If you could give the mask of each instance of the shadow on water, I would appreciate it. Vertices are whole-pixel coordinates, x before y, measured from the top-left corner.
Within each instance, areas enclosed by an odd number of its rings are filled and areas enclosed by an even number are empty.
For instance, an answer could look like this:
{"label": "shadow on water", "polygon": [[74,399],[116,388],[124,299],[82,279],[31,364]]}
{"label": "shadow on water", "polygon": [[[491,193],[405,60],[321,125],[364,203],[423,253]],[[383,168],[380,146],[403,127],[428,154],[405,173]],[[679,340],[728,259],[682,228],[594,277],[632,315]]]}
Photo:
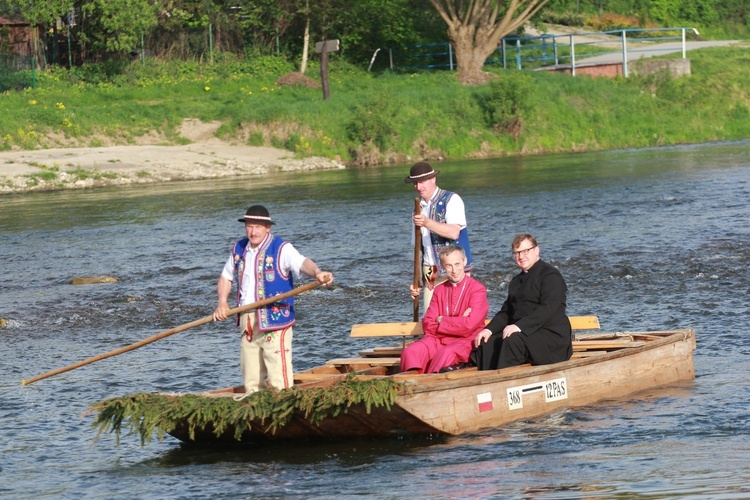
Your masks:
{"label": "shadow on water", "polygon": [[353,467],[372,463],[386,456],[406,456],[421,452],[430,447],[447,445],[451,438],[447,436],[409,436],[380,439],[298,440],[291,442],[278,442],[274,441],[209,447],[181,443],[178,448],[171,450],[154,461],[161,467],[184,466],[190,464],[208,464],[220,462],[236,462],[247,464],[267,465],[271,463],[279,465],[304,465],[336,462],[340,466]]}

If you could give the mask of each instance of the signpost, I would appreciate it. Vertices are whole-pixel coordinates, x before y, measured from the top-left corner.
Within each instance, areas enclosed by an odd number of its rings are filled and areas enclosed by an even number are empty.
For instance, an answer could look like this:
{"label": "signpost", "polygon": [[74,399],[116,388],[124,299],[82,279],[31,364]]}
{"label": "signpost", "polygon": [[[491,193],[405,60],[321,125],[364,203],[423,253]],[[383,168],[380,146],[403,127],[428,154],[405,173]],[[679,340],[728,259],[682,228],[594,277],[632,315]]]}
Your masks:
{"label": "signpost", "polygon": [[329,89],[327,69],[328,52],[339,51],[340,41],[338,40],[328,40],[321,42],[317,42],[315,46],[315,52],[321,54],[321,76],[324,100],[327,100],[329,96]]}

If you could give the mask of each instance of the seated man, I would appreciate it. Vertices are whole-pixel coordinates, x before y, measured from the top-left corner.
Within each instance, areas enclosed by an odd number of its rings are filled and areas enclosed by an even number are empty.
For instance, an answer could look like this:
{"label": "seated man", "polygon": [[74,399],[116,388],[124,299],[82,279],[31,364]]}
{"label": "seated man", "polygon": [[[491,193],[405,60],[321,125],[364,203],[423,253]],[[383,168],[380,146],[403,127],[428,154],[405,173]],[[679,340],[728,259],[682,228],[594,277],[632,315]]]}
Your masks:
{"label": "seated man", "polygon": [[439,251],[440,262],[447,274],[448,280],[436,286],[431,301],[422,321],[424,337],[406,347],[401,356],[401,371],[416,370],[420,373],[434,373],[456,369],[467,362],[472,349],[472,340],[484,326],[489,307],[485,286],[464,272],[467,261],[466,254],[462,247],[450,244]]}
{"label": "seated man", "polygon": [[499,369],[529,363],[536,365],[550,364],[567,360],[572,356],[572,345],[571,326],[566,314],[566,284],[560,272],[554,267],[540,260],[540,250],[535,238],[529,234],[520,234],[512,241],[512,251],[517,265],[522,271],[510,281],[508,295],[500,310],[486,327],[475,337],[474,344],[476,349],[471,355],[480,370]]}

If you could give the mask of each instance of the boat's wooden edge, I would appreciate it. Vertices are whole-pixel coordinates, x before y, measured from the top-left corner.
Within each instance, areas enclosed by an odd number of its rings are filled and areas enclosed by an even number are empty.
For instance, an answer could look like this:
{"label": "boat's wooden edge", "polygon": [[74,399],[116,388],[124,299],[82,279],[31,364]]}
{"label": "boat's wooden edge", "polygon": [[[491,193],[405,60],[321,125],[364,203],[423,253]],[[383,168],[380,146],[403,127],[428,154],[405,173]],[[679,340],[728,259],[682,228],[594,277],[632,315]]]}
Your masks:
{"label": "boat's wooden edge", "polygon": [[414,384],[405,389],[410,393],[428,392],[435,390],[442,390],[464,386],[489,384],[517,378],[519,370],[523,370],[524,377],[542,376],[551,373],[583,366],[605,362],[610,360],[628,356],[638,352],[659,348],[663,346],[683,341],[687,341],[690,345],[691,353],[695,348],[695,329],[690,328],[676,330],[656,332],[642,332],[649,334],[656,333],[659,339],[644,343],[644,345],[611,351],[599,355],[579,358],[573,358],[567,361],[546,365],[515,367],[497,370],[466,372],[467,368],[444,374],[428,374],[416,375],[421,378],[418,384]]}

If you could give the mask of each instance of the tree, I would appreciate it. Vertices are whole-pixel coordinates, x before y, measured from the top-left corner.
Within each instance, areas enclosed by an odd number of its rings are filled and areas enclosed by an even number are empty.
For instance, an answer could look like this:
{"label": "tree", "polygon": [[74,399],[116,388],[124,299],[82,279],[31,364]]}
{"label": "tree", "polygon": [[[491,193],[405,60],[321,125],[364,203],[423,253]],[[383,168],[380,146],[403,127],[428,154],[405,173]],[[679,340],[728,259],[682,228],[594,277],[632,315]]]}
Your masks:
{"label": "tree", "polygon": [[73,0],[9,0],[5,3],[8,10],[15,10],[21,14],[23,19],[34,25],[38,23],[48,26],[54,25],[55,21],[58,17],[63,17],[73,6]]}
{"label": "tree", "polygon": [[302,52],[300,68],[299,73],[304,74],[306,70],[308,60],[308,56],[310,35],[310,11],[309,0],[306,0],[305,7],[303,12],[305,19],[305,25],[303,37],[303,48]]}
{"label": "tree", "polygon": [[157,24],[157,6],[150,0],[90,0],[82,2],[82,31],[80,35],[82,41],[91,43],[92,47],[96,50],[122,54],[137,47],[143,35],[147,34]]}
{"label": "tree", "polygon": [[339,54],[355,64],[366,65],[377,48],[400,47],[425,43],[421,24],[427,19],[441,24],[434,10],[425,2],[410,0],[358,0],[354,3],[350,0],[316,0],[312,6],[312,40],[341,39],[341,50]]}
{"label": "tree", "polygon": [[453,46],[458,68],[457,77],[465,84],[473,84],[485,82],[489,76],[482,69],[486,60],[497,48],[502,37],[515,30],[540,10],[547,0],[429,0],[446,23],[448,37]]}

